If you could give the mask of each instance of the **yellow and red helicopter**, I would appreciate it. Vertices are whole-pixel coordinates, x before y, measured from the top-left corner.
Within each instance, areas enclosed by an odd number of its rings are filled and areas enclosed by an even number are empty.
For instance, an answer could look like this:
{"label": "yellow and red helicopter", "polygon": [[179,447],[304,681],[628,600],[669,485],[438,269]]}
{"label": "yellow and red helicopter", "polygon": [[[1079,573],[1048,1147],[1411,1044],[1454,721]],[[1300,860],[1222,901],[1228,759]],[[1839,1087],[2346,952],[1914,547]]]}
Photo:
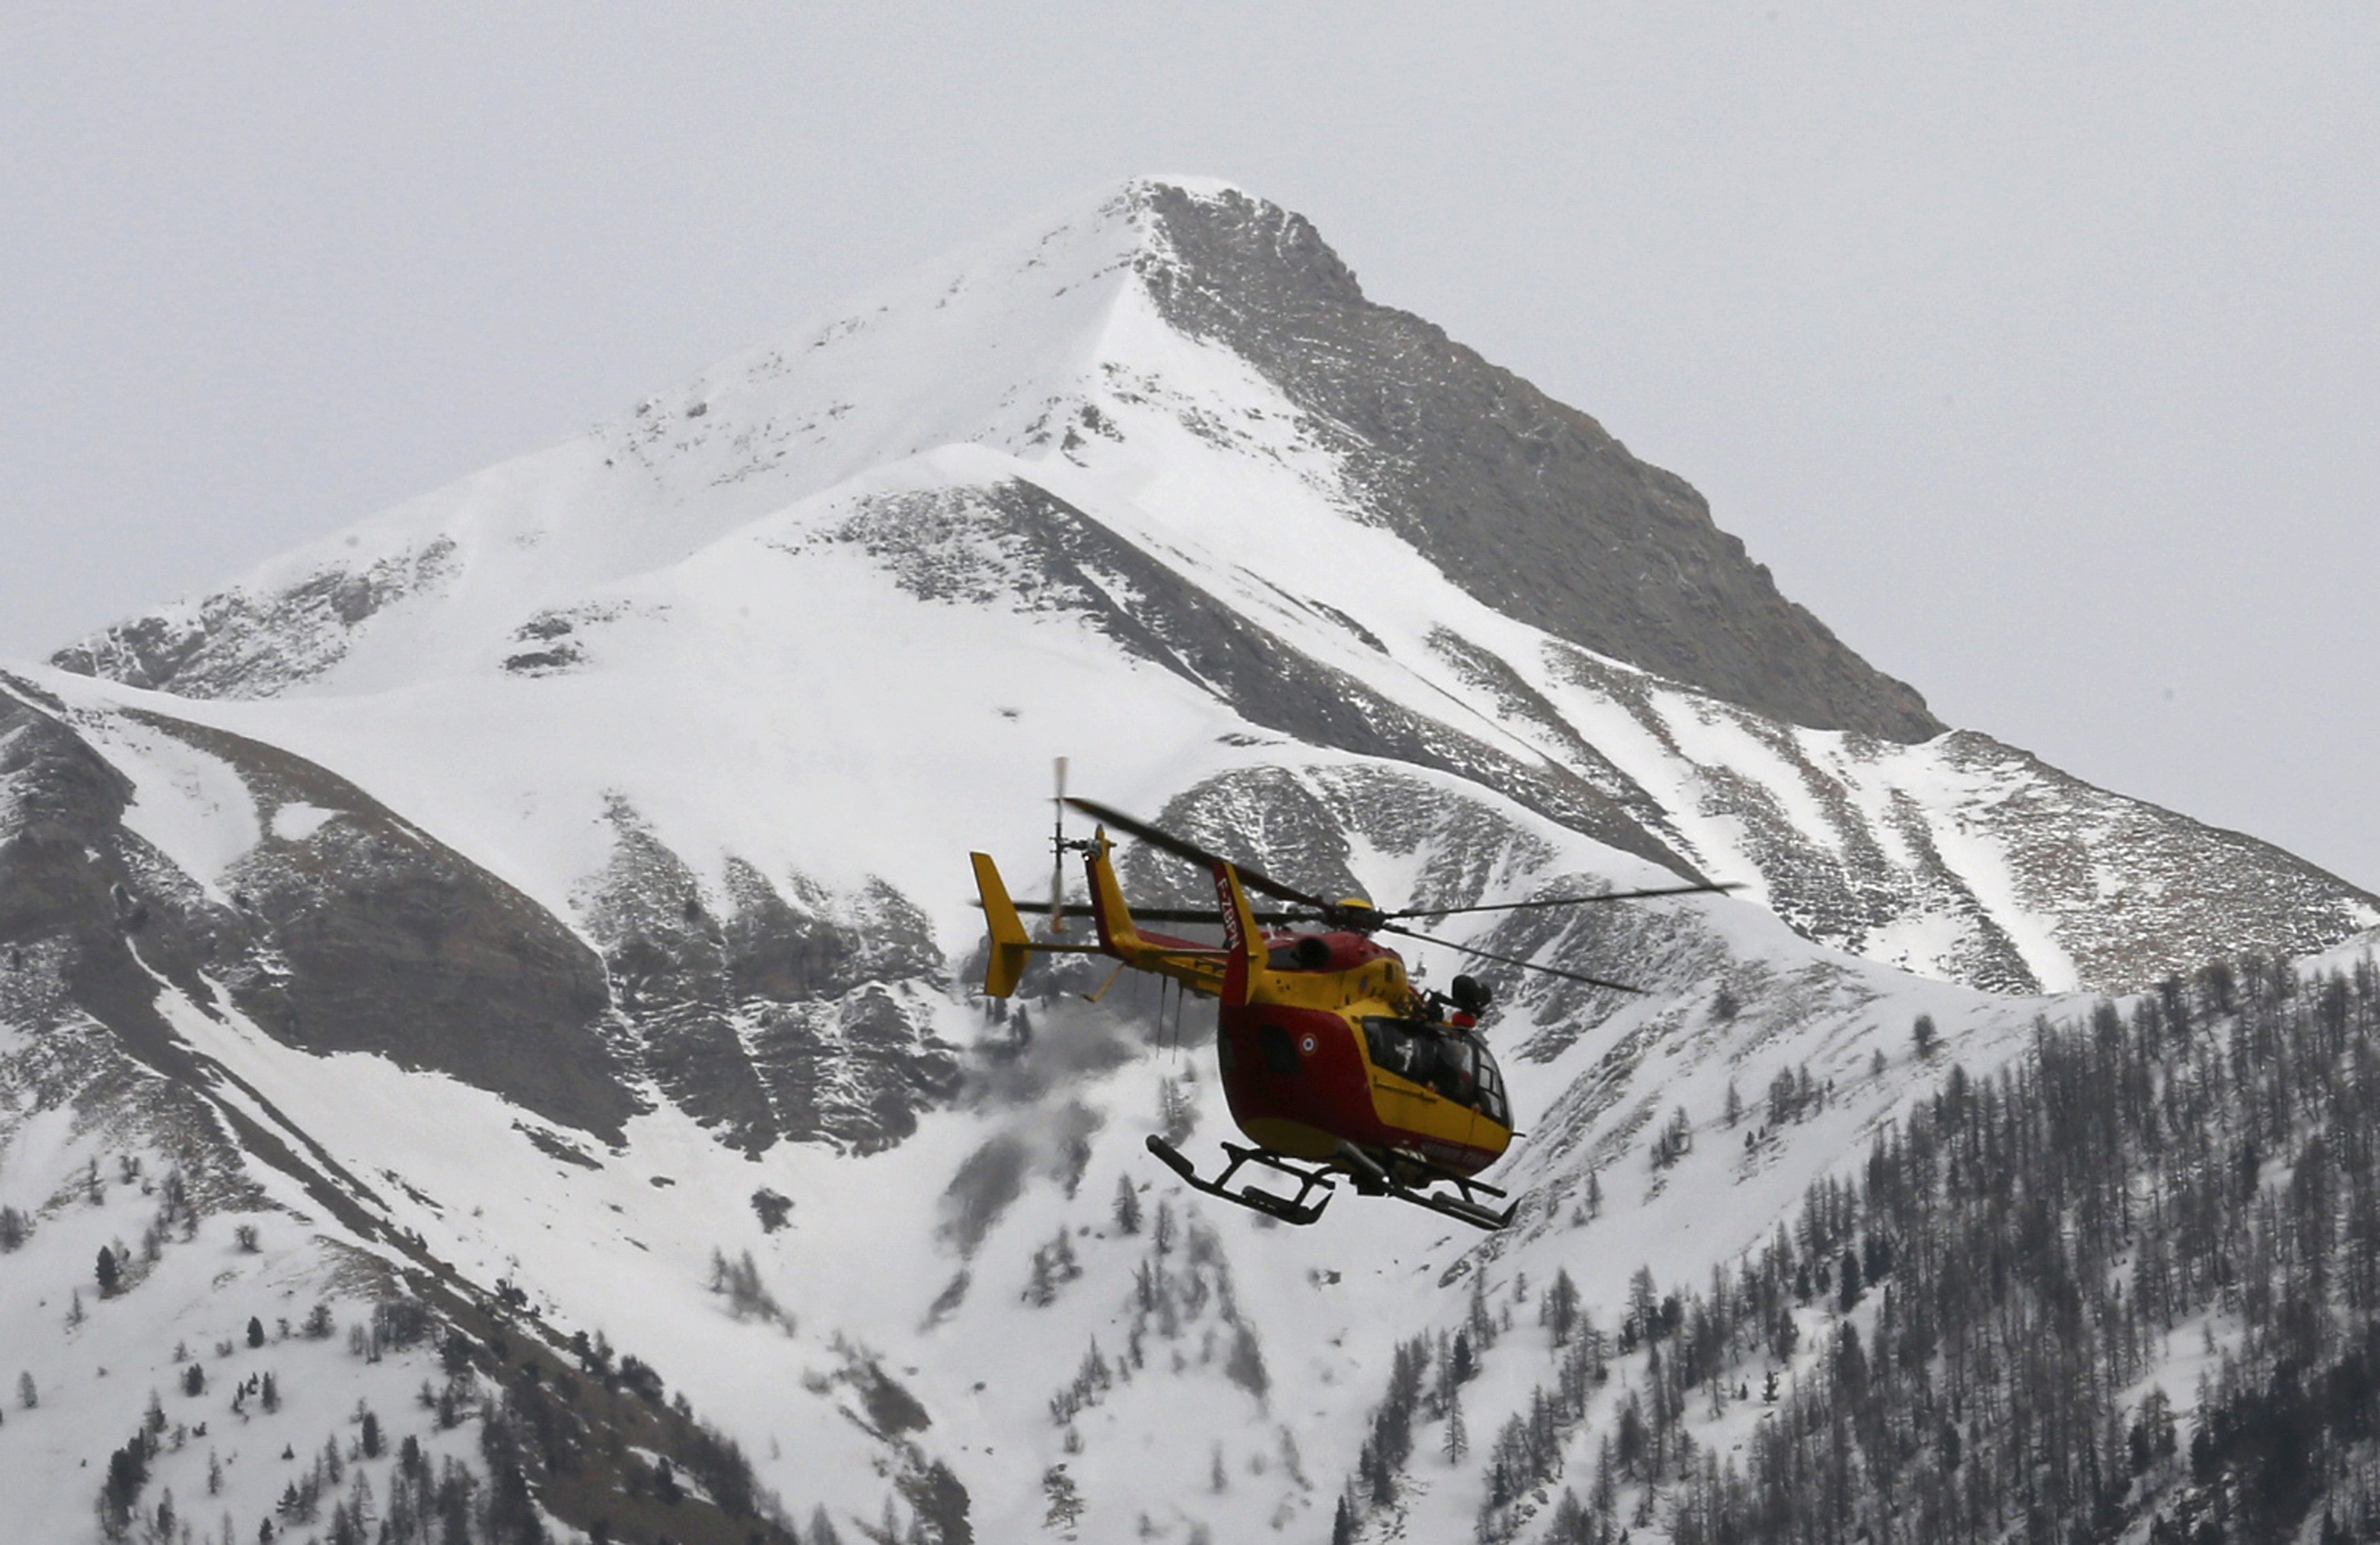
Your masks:
{"label": "yellow and red helicopter", "polygon": [[[988,854],[970,855],[991,941],[985,992],[1006,999],[1036,954],[1099,954],[1218,1000],[1217,1057],[1232,1117],[1254,1147],[1224,1142],[1229,1163],[1211,1180],[1160,1135],[1148,1137],[1148,1149],[1196,1189],[1290,1223],[1315,1223],[1344,1176],[1359,1195],[1391,1197],[1488,1230],[1502,1227],[1512,1217],[1506,1192],[1475,1177],[1502,1156],[1515,1135],[1507,1089],[1476,1024],[1491,995],[1484,983],[1458,975],[1446,996],[1415,988],[1399,954],[1374,938],[1391,933],[1488,960],[1626,992],[1641,989],[1418,933],[1401,919],[1583,905],[1720,891],[1732,886],[1705,883],[1477,906],[1381,910],[1360,899],[1328,902],[1094,801],[1064,798],[1062,786],[1050,902],[1015,903]],[[1215,884],[1217,908],[1130,908],[1113,870],[1109,827],[1207,870]],[[1062,866],[1069,852],[1082,855],[1097,943],[1063,942]],[[1230,1182],[1249,1163],[1287,1175],[1298,1184],[1294,1198]],[[1142,929],[1150,922],[1220,923],[1220,945]],[[1102,822],[1089,841],[1068,840],[1062,822],[1069,806]],[[1052,937],[1032,938],[1023,913],[1046,914]],[[1287,903],[1292,910],[1257,910],[1250,891]]]}

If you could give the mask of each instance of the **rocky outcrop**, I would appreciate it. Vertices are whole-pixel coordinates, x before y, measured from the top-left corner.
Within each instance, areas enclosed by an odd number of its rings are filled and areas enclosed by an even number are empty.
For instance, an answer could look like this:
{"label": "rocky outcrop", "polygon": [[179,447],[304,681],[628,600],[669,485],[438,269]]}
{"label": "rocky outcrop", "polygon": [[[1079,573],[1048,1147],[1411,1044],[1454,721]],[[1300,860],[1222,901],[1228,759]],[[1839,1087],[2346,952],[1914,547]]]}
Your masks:
{"label": "rocky outcrop", "polygon": [[880,882],[843,899],[798,877],[783,892],[751,864],[730,860],[722,895],[708,894],[701,880],[622,799],[609,811],[615,845],[610,864],[579,897],[579,911],[600,943],[642,1064],[663,1095],[732,1145],[755,1153],[779,1140],[828,1142],[861,1152],[888,1147],[915,1132],[919,1113],[952,1097],[958,1085],[957,1059],[933,1034],[929,996],[945,990],[942,958],[922,913]]}
{"label": "rocky outcrop", "polygon": [[101,630],[58,651],[50,662],[60,669],[194,698],[267,696],[319,674],[346,655],[359,628],[379,613],[417,593],[434,591],[456,573],[455,543],[440,538],[411,553],[353,567],[329,566],[285,589],[260,592],[238,587],[141,615]]}
{"label": "rocky outcrop", "polygon": [[119,1034],[164,1035],[152,1004],[161,975],[197,1005],[228,1003],[277,1040],[310,1052],[374,1052],[406,1066],[443,1071],[556,1121],[615,1139],[635,1106],[600,1030],[608,1000],[601,963],[579,939],[528,898],[319,766],[260,742],[148,713],[127,717],[233,771],[258,809],[260,840],[217,875],[191,876],[123,823],[134,786],[29,683],[0,677],[0,950],[63,950],[74,1002]]}
{"label": "rocky outcrop", "polygon": [[1215,340],[1249,361],[1298,407],[1343,432],[1337,443],[1366,506],[1480,602],[1572,641],[1789,722],[1914,742],[1942,730],[1916,690],[1876,670],[1778,590],[1768,571],[1713,523],[1706,501],[1681,478],[1636,459],[1594,420],[1484,359],[1422,318],[1367,300],[1354,274],[1303,216],[1234,191],[1201,196],[1161,182],[1136,185],[1161,231],[1161,242],[1141,262],[1142,278],[1167,320],[1192,336]]}
{"label": "rocky outcrop", "polygon": [[1598,781],[1557,765],[1515,757],[1397,704],[1346,672],[1312,659],[1192,580],[1038,485],[1018,478],[998,485],[885,496],[866,501],[856,514],[809,541],[858,546],[881,563],[912,595],[957,604],[1021,604],[1026,611],[1077,613],[1126,651],[1212,692],[1250,722],[1305,743],[1454,773],[1494,787],[1567,827],[1682,872],[1692,866],[1649,825],[1659,812],[1614,773]]}
{"label": "rocky outcrop", "polygon": [[1554,645],[1548,656],[1570,722],[1627,727],[1607,738],[1632,785],[1658,790],[1669,831],[1701,868],[1723,880],[1757,882],[1770,908],[1808,938],[1875,959],[1996,991],[2131,991],[2227,955],[2301,955],[2325,948],[2380,920],[2380,899],[2271,845],[2091,785],[1987,736],[1961,730],[1913,748],[1868,736],[1815,733],[1614,666],[1585,652]]}
{"label": "rocky outcrop", "polygon": [[568,924],[325,769],[275,748],[207,727],[139,712],[126,719],[231,771],[256,810],[257,841],[212,874],[192,875],[125,824],[136,785],[73,724],[66,707],[18,678],[0,678],[0,1004],[12,1023],[45,1028],[81,1016],[162,1068],[187,1070],[155,1003],[160,977],[205,1011],[233,1008],[275,1040],[310,1052],[367,1052],[485,1089],[553,1122],[618,1142],[639,1082],[751,1152],[784,1138],[873,1151],[914,1133],[919,1113],[957,1092],[957,1058],[932,1034],[935,998],[947,994],[943,960],[924,915],[887,885],[840,897],[795,877],[783,891],[747,864],[730,865],[724,895],[708,896],[691,870],[624,807],[614,808],[615,856],[582,907],[601,955]]}

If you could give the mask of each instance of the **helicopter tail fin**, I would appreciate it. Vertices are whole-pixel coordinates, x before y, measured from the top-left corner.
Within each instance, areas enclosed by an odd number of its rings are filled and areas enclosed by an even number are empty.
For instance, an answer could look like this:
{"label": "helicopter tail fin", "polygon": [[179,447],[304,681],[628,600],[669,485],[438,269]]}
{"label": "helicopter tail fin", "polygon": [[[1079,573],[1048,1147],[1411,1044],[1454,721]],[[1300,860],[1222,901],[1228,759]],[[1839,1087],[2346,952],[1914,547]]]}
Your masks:
{"label": "helicopter tail fin", "polygon": [[1236,870],[1229,864],[1218,861],[1212,868],[1223,922],[1228,956],[1220,998],[1224,1004],[1235,1006],[1246,1004],[1265,969],[1259,953],[1263,947],[1263,938]]}
{"label": "helicopter tail fin", "polygon": [[1091,908],[1102,947],[1110,954],[1129,961],[1147,947],[1135,923],[1116,877],[1110,856],[1111,846],[1102,827],[1095,836],[1095,845],[1087,865]]}
{"label": "helicopter tail fin", "polygon": [[1014,992],[1032,952],[1029,936],[990,856],[978,852],[970,855],[990,936],[991,949],[986,974],[985,991],[991,997],[1006,998]]}

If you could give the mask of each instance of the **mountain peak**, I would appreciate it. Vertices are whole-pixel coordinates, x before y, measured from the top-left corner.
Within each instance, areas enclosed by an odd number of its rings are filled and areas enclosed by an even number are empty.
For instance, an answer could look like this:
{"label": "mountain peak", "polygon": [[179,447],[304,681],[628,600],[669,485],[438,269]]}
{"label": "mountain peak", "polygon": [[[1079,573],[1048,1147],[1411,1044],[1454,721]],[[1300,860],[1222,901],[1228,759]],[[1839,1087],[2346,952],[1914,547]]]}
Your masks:
{"label": "mountain peak", "polygon": [[1304,217],[1227,186],[1204,192],[1153,180],[1130,184],[1130,195],[1158,231],[1163,253],[1139,274],[1160,315],[1186,335],[1230,349],[1304,411],[1343,429],[1348,491],[1367,518],[1396,531],[1480,602],[1585,648],[1795,724],[1915,742],[1943,730],[1915,689],[1877,671],[1776,588],[1768,570],[1713,522],[1706,503],[1683,479],[1638,460],[1594,419],[1488,361],[1423,318],[1367,299],[1353,272]]}
{"label": "mountain peak", "polygon": [[1209,176],[1170,174],[1143,174],[1123,180],[1120,191],[1128,196],[1138,197],[1174,192],[1197,201],[1215,201],[1233,196],[1259,202],[1269,202],[1251,194],[1244,188],[1227,179]]}
{"label": "mountain peak", "polygon": [[1480,602],[1585,648],[1793,724],[1913,743],[1944,731],[1916,689],[1876,670],[1778,590],[1768,570],[1713,521],[1706,500],[1682,478],[1638,460],[1595,420],[1482,357],[1423,318],[1368,299],[1352,269],[1305,216],[1221,178],[1150,175],[1125,179],[1080,213],[998,246],[1001,259],[1038,268],[1053,249],[1104,250],[1097,273],[1129,276],[1169,329],[1241,359],[1297,412],[1328,430],[1344,496],[1359,520],[1394,531]]}
{"label": "mountain peak", "polygon": [[[1288,556],[1265,541],[1261,505],[1321,493],[1342,529],[1388,530],[1479,603],[1574,645],[1788,722],[1914,742],[1942,730],[1914,689],[1876,671],[1780,592],[1683,480],[1637,460],[1594,420],[1485,359],[1423,319],[1367,299],[1354,274],[1305,217],[1215,177],[1137,176],[1073,207],[914,269],[786,336],[723,361],[578,441],[489,470],[277,561],[231,590],[120,626],[60,653],[65,667],[200,696],[272,693],[338,667],[347,686],[388,685],[478,661],[532,614],[681,559],[743,525],[851,479],[950,444],[980,444],[1063,471],[1098,461],[1137,488],[1193,459],[1203,503],[1178,497],[1166,524],[1176,536],[1227,527],[1238,532],[1232,562],[1260,554],[1273,579],[1296,590],[1327,552]],[[1086,444],[1124,402],[1170,404],[1158,443]],[[1289,442],[1235,427],[1294,425]],[[393,609],[415,614],[411,626],[386,627]]]}

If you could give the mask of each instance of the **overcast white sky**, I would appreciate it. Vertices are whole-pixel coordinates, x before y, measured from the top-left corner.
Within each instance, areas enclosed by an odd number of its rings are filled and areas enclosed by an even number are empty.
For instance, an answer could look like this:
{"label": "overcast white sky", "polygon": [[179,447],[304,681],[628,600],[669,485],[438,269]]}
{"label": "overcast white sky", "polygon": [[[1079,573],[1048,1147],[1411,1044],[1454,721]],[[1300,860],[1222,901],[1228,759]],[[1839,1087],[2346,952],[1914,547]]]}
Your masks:
{"label": "overcast white sky", "polygon": [[216,5],[12,6],[0,44],[0,656],[24,658],[478,467],[552,442],[898,268],[1137,171],[1221,175],[1310,215],[1378,298],[1427,315],[1694,482],[1792,594],[1954,723],[1987,730],[2094,781],[2258,833],[2380,890],[2380,6],[2038,6],[1119,5]]}

